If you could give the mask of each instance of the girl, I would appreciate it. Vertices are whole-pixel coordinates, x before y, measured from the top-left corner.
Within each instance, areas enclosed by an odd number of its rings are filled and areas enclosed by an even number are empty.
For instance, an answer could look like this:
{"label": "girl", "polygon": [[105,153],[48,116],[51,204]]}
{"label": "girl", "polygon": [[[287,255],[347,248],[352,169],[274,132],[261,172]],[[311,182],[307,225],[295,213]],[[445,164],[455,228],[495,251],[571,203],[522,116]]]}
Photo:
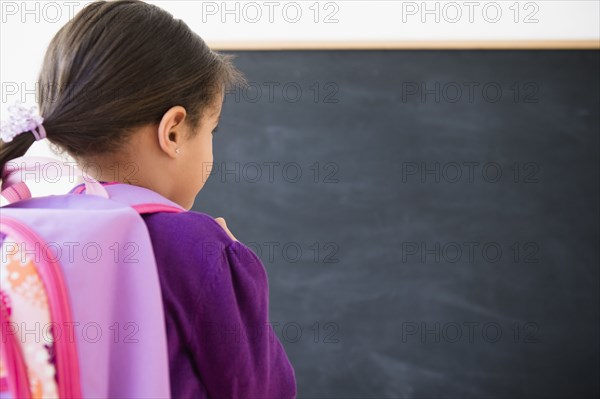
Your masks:
{"label": "girl", "polygon": [[[97,180],[137,185],[154,191],[189,210],[210,174],[212,162],[212,138],[218,124],[225,90],[232,85],[244,83],[243,75],[231,64],[231,57],[214,52],[184,23],[158,7],[137,0],[96,1],[84,8],[56,34],[49,46],[39,78],[39,106],[47,139],[74,158],[84,168],[98,171]],[[171,391],[174,398],[294,398],[296,394],[295,374],[282,346],[269,324],[267,276],[263,265],[250,249],[236,240],[222,219],[214,219],[204,214],[190,211],[182,213],[160,213],[144,216],[152,242],[158,268],[166,319]],[[24,154],[38,137],[33,134],[19,134],[0,148],[0,167]],[[206,260],[203,254],[207,247],[222,252],[218,264]],[[256,335],[257,326],[268,330]]]}

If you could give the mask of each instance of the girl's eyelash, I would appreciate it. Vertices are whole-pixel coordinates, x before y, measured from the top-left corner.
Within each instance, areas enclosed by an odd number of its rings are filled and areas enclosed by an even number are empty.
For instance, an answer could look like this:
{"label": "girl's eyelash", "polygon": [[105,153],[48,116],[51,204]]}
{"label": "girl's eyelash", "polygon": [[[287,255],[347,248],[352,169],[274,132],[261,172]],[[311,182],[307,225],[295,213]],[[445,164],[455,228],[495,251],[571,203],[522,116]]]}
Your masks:
{"label": "girl's eyelash", "polygon": [[212,134],[215,134],[218,130],[219,126],[215,127],[215,128],[212,132]]}

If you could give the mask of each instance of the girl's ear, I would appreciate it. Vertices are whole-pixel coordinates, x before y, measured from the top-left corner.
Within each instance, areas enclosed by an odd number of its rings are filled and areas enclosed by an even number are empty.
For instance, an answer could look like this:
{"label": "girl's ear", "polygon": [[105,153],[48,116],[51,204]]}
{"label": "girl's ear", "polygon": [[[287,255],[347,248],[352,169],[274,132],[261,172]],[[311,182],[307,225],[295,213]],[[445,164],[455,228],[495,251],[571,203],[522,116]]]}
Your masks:
{"label": "girl's ear", "polygon": [[176,158],[179,154],[179,148],[182,144],[186,131],[185,119],[187,115],[185,108],[180,106],[174,106],[165,113],[158,127],[158,139],[161,150],[171,158]]}

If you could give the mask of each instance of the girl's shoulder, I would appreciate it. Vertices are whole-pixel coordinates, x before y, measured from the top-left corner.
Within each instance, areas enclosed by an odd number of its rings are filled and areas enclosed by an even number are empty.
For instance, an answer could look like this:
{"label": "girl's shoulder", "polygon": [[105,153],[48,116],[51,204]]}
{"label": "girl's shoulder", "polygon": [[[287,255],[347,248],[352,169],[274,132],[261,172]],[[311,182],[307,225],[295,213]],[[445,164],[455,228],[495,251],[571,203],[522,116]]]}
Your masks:
{"label": "girl's shoulder", "polygon": [[256,254],[248,247],[239,241],[232,239],[213,217],[205,213],[193,211],[178,213],[156,213],[143,216],[152,240],[155,253],[159,259],[167,257],[172,261],[176,260],[182,263],[222,264],[226,263],[232,266],[242,265],[248,267],[254,266],[264,275],[264,266]]}
{"label": "girl's shoulder", "polygon": [[190,211],[181,213],[157,213],[143,216],[149,232],[163,290],[172,294],[167,294],[167,302],[180,303],[188,305],[200,302],[214,302],[214,297],[222,297],[225,292],[233,293],[237,296],[244,292],[250,292],[255,296],[262,297],[268,295],[268,279],[265,267],[259,257],[248,247],[239,241],[233,240],[211,216],[200,212]]}
{"label": "girl's shoulder", "polygon": [[225,248],[229,246],[235,242],[223,229],[214,218],[207,214],[195,211],[190,211],[179,213],[169,213],[165,212],[143,215],[143,217],[150,232],[153,236],[157,235],[183,246],[190,245],[197,246],[198,243],[213,244]]}

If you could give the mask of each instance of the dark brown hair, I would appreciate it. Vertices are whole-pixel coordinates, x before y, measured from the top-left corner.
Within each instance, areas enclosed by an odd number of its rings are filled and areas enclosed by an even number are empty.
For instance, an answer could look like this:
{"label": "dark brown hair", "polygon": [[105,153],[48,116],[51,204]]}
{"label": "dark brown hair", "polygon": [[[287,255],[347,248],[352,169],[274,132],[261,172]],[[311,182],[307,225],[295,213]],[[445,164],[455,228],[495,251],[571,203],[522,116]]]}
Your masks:
{"label": "dark brown hair", "polygon": [[[177,104],[186,108],[189,127],[195,128],[208,108],[215,102],[222,91],[233,85],[246,83],[244,77],[232,64],[233,55],[221,54],[210,49],[203,40],[184,23],[159,7],[137,0],[95,1],[85,7],[57,33],[49,45],[38,81],[38,102],[48,139],[75,158],[111,152],[126,140],[131,129],[160,121],[165,112]],[[17,135],[10,143],[0,142],[0,169],[11,159],[24,155],[34,141],[34,136],[29,133]]]}

